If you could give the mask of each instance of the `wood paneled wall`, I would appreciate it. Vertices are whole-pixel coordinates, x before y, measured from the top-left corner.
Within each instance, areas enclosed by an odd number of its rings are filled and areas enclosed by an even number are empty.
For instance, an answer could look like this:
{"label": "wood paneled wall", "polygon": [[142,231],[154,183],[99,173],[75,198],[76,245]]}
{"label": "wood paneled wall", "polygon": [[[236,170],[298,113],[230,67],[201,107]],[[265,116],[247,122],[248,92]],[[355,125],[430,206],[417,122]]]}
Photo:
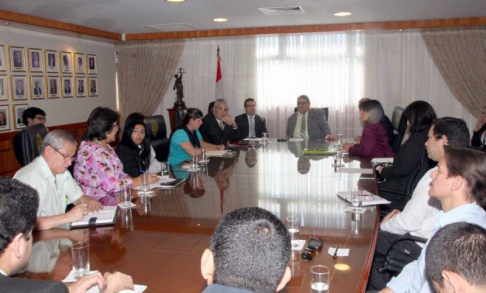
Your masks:
{"label": "wood paneled wall", "polygon": [[[13,146],[13,139],[20,131],[14,131],[16,132],[0,133],[0,176],[9,177],[13,177],[17,170],[19,170],[21,167],[16,158]],[[63,129],[69,131],[78,141],[78,146],[82,136],[86,130],[87,126],[87,122],[82,122],[80,123],[68,124],[64,125],[54,126],[49,127],[49,131],[56,129]]]}

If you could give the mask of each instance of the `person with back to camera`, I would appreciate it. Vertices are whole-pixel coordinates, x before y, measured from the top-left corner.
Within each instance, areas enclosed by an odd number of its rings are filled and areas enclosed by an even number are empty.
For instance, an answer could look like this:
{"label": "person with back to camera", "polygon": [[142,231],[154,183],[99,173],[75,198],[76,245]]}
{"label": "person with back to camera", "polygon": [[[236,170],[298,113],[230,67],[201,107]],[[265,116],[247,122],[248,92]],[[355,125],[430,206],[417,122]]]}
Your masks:
{"label": "person with back to camera", "polygon": [[181,126],[176,129],[170,136],[170,148],[168,161],[170,165],[176,165],[191,158],[191,156],[200,156],[202,153],[202,148],[209,150],[217,150],[224,149],[224,146],[220,145],[218,146],[204,141],[198,129],[201,127],[203,114],[199,109],[193,108],[188,108],[187,110]]}
{"label": "person with back to camera", "polygon": [[475,147],[480,147],[478,148],[485,149],[486,147],[486,107],[483,108],[482,116],[478,120],[475,126],[475,127],[471,141],[471,145]]}
{"label": "person with back to camera", "polygon": [[379,101],[375,100],[367,100],[360,105],[360,119],[363,125],[364,125],[362,135],[359,144],[345,143],[343,148],[352,155],[364,156],[374,158],[392,157],[394,154],[388,142],[387,132],[384,126],[381,122],[384,114],[383,109]]}
{"label": "person with back to camera", "polygon": [[[141,177],[132,177],[123,172],[123,166],[116,153],[110,145],[115,140],[118,130],[119,114],[111,109],[102,107],[98,107],[91,112],[88,121],[88,127],[78,150],[74,170],[74,176],[82,188],[85,194],[100,201],[104,205],[115,205],[117,202],[117,196],[123,191],[126,186],[139,186],[141,183]],[[158,177],[154,174],[150,174],[150,182],[156,182]]]}

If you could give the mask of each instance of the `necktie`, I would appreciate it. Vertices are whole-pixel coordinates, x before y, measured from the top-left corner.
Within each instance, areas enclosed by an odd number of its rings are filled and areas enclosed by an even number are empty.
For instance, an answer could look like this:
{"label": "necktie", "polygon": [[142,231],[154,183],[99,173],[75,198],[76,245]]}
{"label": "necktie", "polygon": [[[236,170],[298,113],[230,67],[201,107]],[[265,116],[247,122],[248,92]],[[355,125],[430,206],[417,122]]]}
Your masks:
{"label": "necktie", "polygon": [[306,124],[305,115],[302,116],[301,127],[301,131],[300,136],[301,138],[305,138],[306,136]]}
{"label": "necktie", "polygon": [[255,127],[254,118],[253,116],[251,117],[249,117],[249,136],[252,137],[256,137],[255,131]]}
{"label": "necktie", "polygon": [[224,130],[224,126],[222,121],[220,121],[220,124],[219,122],[221,130]]}

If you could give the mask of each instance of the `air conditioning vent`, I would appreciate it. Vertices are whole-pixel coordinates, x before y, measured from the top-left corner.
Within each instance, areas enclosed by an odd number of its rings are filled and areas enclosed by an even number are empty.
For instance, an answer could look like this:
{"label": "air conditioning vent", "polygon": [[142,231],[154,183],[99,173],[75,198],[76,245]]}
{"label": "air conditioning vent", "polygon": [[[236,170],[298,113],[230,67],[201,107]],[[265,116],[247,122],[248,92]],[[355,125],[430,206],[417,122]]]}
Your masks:
{"label": "air conditioning vent", "polygon": [[152,29],[158,31],[165,32],[186,31],[191,31],[196,30],[198,29],[194,27],[184,23],[172,23],[170,24],[159,24],[147,25],[143,25],[141,26],[147,28]]}
{"label": "air conditioning vent", "polygon": [[301,6],[289,6],[285,7],[275,7],[259,8],[260,11],[267,15],[278,15],[297,14],[301,14],[305,13]]}

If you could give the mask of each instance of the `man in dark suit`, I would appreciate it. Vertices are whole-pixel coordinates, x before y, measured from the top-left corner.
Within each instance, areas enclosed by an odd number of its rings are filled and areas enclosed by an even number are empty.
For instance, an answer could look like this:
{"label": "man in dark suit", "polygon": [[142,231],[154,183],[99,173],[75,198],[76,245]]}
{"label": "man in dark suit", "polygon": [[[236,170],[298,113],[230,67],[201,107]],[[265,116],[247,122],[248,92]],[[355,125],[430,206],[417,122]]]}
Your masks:
{"label": "man in dark suit", "polygon": [[130,277],[121,273],[110,274],[106,273],[104,277],[99,273],[83,277],[66,287],[64,284],[52,281],[36,280],[8,277],[21,272],[29,260],[32,247],[32,231],[36,223],[36,216],[39,205],[39,198],[35,189],[14,179],[0,177],[0,224],[2,236],[2,240],[0,243],[0,291],[4,293],[17,292],[22,292],[26,293],[35,292],[55,292],[85,292],[91,287],[96,285],[100,288],[105,288],[102,292],[117,292],[124,289],[133,289],[133,281]]}
{"label": "man in dark suit", "polygon": [[65,80],[64,83],[64,93],[67,94],[71,94],[71,89],[70,80]]}
{"label": "man in dark suit", "polygon": [[42,88],[40,86],[40,81],[36,81],[35,84],[34,90],[34,94],[35,96],[39,96],[42,95]]}
{"label": "man in dark suit", "polygon": [[22,81],[20,80],[18,80],[16,84],[15,95],[18,96],[23,96],[24,94],[24,85]]}
{"label": "man in dark suit", "polygon": [[240,135],[239,139],[241,140],[250,137],[262,137],[262,133],[267,133],[266,123],[265,119],[256,114],[256,103],[254,99],[249,98],[244,101],[245,112],[247,113],[238,116],[234,119],[238,127]]}
{"label": "man in dark suit", "polygon": [[288,119],[287,129],[286,133],[287,137],[300,138],[318,138],[334,140],[335,138],[331,135],[331,131],[325,117],[324,111],[320,109],[314,109],[310,108],[310,101],[307,95],[300,95],[297,100],[297,107],[298,111],[291,115]]}
{"label": "man in dark suit", "polygon": [[199,130],[205,142],[207,142],[216,145],[225,145],[229,142],[235,142],[239,140],[239,131],[237,125],[232,118],[228,113],[229,110],[227,102],[223,99],[217,99],[212,113],[208,113],[203,119],[203,123]]}

